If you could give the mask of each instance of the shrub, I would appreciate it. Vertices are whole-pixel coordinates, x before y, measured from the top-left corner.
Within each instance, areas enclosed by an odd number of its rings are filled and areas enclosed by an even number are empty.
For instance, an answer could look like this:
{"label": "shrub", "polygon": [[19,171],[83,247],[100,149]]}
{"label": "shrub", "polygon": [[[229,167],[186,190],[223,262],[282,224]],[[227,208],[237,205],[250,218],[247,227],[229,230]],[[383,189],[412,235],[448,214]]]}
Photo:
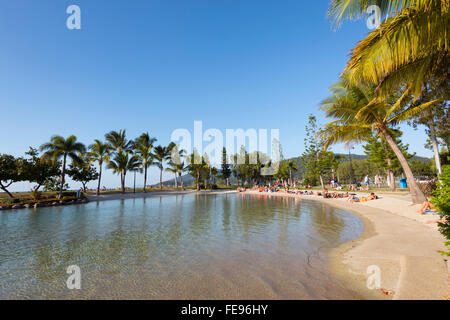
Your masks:
{"label": "shrub", "polygon": [[77,200],[78,199],[74,196],[63,196],[62,200],[65,202],[73,200]]}
{"label": "shrub", "polygon": [[42,193],[40,191],[33,189],[31,191],[31,196],[33,200],[37,201],[41,199]]}
{"label": "shrub", "polygon": [[439,177],[439,181],[436,189],[433,194],[434,194],[432,201],[436,206],[442,218],[446,220],[446,223],[439,223],[438,225],[441,233],[445,236],[448,241],[446,243],[448,249],[449,247],[449,252],[445,253],[450,256],[450,165],[445,165],[447,166],[443,166],[443,173]]}
{"label": "shrub", "polygon": [[2,202],[2,203],[8,206],[15,205],[13,204],[18,204],[20,203],[20,199],[16,198],[6,198],[0,201]]}
{"label": "shrub", "polygon": [[73,191],[63,191],[63,196],[75,197],[77,193],[75,190],[75,192]]}

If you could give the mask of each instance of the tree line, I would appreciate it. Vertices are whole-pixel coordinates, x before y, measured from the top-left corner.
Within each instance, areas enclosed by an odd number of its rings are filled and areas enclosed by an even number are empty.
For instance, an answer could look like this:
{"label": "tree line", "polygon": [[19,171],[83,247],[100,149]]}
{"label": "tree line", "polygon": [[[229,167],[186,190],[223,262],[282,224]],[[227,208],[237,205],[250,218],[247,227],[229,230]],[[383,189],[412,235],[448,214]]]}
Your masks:
{"label": "tree line", "polygon": [[[78,141],[76,136],[72,135],[66,138],[58,135],[51,137],[50,141],[41,145],[39,149],[32,148],[22,157],[16,157],[6,154],[0,155],[0,188],[12,198],[15,196],[7,189],[11,184],[21,181],[28,181],[36,184],[33,191],[37,191],[43,186],[46,191],[57,189],[59,193],[59,198],[62,198],[63,190],[67,188],[66,175],[70,176],[74,181],[81,182],[85,191],[87,182],[98,180],[96,190],[97,196],[100,192],[102,175],[104,165],[120,177],[121,192],[125,192],[125,179],[128,172],[139,172],[144,174],[144,184],[143,191],[146,192],[148,170],[150,166],[155,166],[160,169],[160,186],[162,190],[162,173],[164,169],[180,175],[185,170],[180,163],[173,163],[171,155],[176,149],[175,143],[171,143],[166,146],[154,145],[157,140],[148,133],[144,133],[134,140],[129,140],[126,135],[126,130],[122,130],[106,133],[104,141],[97,139],[87,147],[82,143]],[[98,164],[98,172],[94,165]]]}

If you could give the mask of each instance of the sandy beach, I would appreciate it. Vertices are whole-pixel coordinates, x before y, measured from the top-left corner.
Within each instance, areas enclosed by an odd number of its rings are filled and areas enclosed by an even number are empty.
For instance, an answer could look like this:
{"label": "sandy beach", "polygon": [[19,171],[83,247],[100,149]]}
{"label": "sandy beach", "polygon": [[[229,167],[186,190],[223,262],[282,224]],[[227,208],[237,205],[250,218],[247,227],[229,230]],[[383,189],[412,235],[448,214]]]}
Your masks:
{"label": "sandy beach", "polygon": [[417,213],[421,205],[412,205],[409,196],[385,195],[381,194],[380,199],[361,203],[352,203],[344,199],[327,199],[314,195],[298,195],[283,193],[260,193],[256,191],[246,191],[247,194],[274,196],[300,197],[306,200],[319,201],[341,209],[347,210],[357,215],[364,221],[365,230],[361,238],[345,243],[333,251],[330,260],[331,269],[338,275],[345,278],[363,290],[367,290],[366,286],[369,266],[379,266],[381,278],[380,299],[386,298],[386,292],[392,299],[448,299],[450,294],[449,275],[450,264],[439,252],[445,250],[445,239],[438,230],[436,223],[426,223],[439,219],[438,215],[427,214],[423,215]]}
{"label": "sandy beach", "polygon": [[[382,299],[445,299],[450,296],[449,275],[450,263],[439,252],[445,250],[444,238],[439,232],[436,223],[428,223],[439,219],[438,215],[429,214],[422,215],[418,213],[420,205],[412,205],[409,196],[405,195],[381,194],[378,200],[360,203],[351,203],[345,199],[327,199],[314,195],[296,195],[279,192],[275,193],[260,193],[256,191],[246,191],[245,194],[263,196],[299,197],[306,200],[320,201],[334,207],[349,211],[355,214],[363,220],[365,228],[361,238],[345,243],[332,251],[330,258],[330,267],[334,273],[370,297],[378,297]],[[156,191],[147,193],[123,194],[119,193],[96,195],[88,195],[89,201],[99,201],[190,194],[211,194],[238,193],[233,190],[200,191],[189,190],[185,191]],[[369,275],[368,266],[379,266],[381,282],[379,292],[374,295],[373,290],[369,293],[366,284]]]}

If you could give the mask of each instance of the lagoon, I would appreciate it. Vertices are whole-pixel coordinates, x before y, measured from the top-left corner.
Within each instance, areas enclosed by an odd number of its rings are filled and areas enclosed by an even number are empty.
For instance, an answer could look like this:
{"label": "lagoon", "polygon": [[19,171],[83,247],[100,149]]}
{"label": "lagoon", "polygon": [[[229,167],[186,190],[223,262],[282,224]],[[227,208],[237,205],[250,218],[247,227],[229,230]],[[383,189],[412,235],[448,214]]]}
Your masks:
{"label": "lagoon", "polygon": [[[346,299],[360,299],[360,295],[348,288],[329,271],[328,258],[330,250],[347,241],[360,237],[364,227],[363,222],[355,215],[322,203],[291,198],[238,194],[220,194],[210,195],[190,194],[95,202],[81,205],[5,211],[0,213],[0,299]],[[70,265],[78,265],[81,271],[81,289],[67,289],[66,282],[69,276],[66,271]]]}

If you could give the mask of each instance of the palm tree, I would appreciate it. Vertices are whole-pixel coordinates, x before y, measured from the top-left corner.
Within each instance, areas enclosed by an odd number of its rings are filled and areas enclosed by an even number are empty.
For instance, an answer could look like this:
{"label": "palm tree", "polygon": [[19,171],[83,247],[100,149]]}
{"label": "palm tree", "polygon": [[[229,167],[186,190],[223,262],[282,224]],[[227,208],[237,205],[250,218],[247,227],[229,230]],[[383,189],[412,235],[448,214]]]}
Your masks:
{"label": "palm tree", "polygon": [[200,156],[194,148],[194,151],[189,157],[190,162],[188,167],[187,167],[189,171],[191,176],[192,176],[196,179],[196,183],[197,191],[201,190],[200,189],[200,179],[201,175],[205,168],[207,168],[207,164],[204,158],[205,157]]}
{"label": "palm tree", "polygon": [[295,171],[295,173],[298,169],[297,162],[294,160],[289,160],[287,163],[288,170],[289,170],[290,183],[291,185],[293,181],[292,176],[292,172]]}
{"label": "palm tree", "polygon": [[172,150],[175,145],[172,141],[168,146],[164,147],[160,145],[154,148],[154,154],[155,164],[160,170],[160,188],[162,191],[162,173],[164,169],[164,162],[169,159],[170,159],[171,153]]}
{"label": "palm tree", "polygon": [[101,180],[102,172],[102,166],[104,161],[109,162],[110,158],[110,149],[109,145],[97,139],[95,139],[93,145],[92,143],[89,147],[90,151],[88,155],[89,158],[91,162],[97,161],[99,166],[99,171],[98,186],[96,192],[97,195],[101,194],[100,193]]}
{"label": "palm tree", "polygon": [[118,131],[111,131],[105,135],[106,141],[109,143],[110,149],[118,154],[122,153],[122,151],[127,152],[133,149],[133,141],[129,141],[126,137],[126,131],[125,129],[121,129]]}
{"label": "palm tree", "polygon": [[179,170],[178,167],[179,165],[171,161],[168,162],[168,166],[165,170],[165,171],[170,172],[174,174],[174,186],[176,190],[178,187],[178,185],[177,174]]}
{"label": "palm tree", "polygon": [[40,151],[45,151],[42,157],[45,161],[45,159],[50,159],[54,163],[62,158],[60,181],[59,199],[61,199],[63,195],[63,189],[65,181],[66,168],[67,158],[71,158],[73,161],[77,161],[81,162],[80,155],[85,152],[85,147],[83,143],[77,142],[76,136],[72,135],[65,139],[63,137],[55,135],[56,136],[51,137],[50,142],[44,144],[40,146]]}
{"label": "palm tree", "polygon": [[[109,145],[110,151],[115,153],[117,155],[123,152],[127,153],[131,151],[133,147],[132,143],[134,142],[128,140],[126,137],[126,129],[121,129],[118,131],[110,131],[109,133],[105,134],[105,138]],[[124,178],[120,172],[121,178],[121,182]]]}
{"label": "palm tree", "polygon": [[139,156],[142,163],[142,167],[144,171],[144,184],[143,191],[146,192],[147,174],[148,169],[153,163],[153,156],[152,151],[153,145],[157,139],[149,136],[148,132],[143,134],[138,138],[137,138],[134,144],[134,148],[137,155]]}
{"label": "palm tree", "polygon": [[171,148],[171,152],[169,164],[170,167],[165,170],[174,173],[175,177],[175,188],[178,188],[177,174],[179,174],[181,187],[183,191],[184,189],[184,184],[182,178],[182,172],[186,171],[187,169],[187,165],[186,167],[183,161],[182,161],[185,156],[186,151],[182,148],[180,151],[179,146],[173,144]]}
{"label": "palm tree", "polygon": [[386,100],[373,99],[373,85],[351,83],[347,78],[342,77],[340,81],[331,87],[332,95],[326,99],[321,104],[321,108],[326,114],[327,118],[334,118],[335,120],[327,124],[321,132],[321,135],[327,139],[327,146],[334,143],[351,141],[359,143],[368,139],[373,131],[379,136],[385,140],[397,157],[408,180],[413,203],[421,203],[425,201],[425,197],[415,181],[413,174],[404,155],[393,138],[392,128],[418,114],[435,102],[433,101],[420,105],[411,104],[405,107],[402,102],[403,95],[398,99],[392,96]]}
{"label": "palm tree", "polygon": [[184,185],[183,179],[182,176],[183,172],[187,171],[189,168],[189,166],[185,165],[185,162],[182,162],[177,165],[178,173],[180,179],[181,189],[183,191],[185,190]]}
{"label": "palm tree", "polygon": [[[377,93],[386,98],[393,89],[403,86],[412,92],[415,98],[419,98],[427,82],[434,82],[435,87],[448,89],[448,65],[449,27],[448,18],[450,5],[447,0],[380,0],[376,2],[380,7],[383,15],[388,17],[377,29],[373,31],[353,49],[345,71],[349,73],[351,81],[374,83],[377,87]],[[365,0],[332,0],[328,13],[337,24],[344,19],[351,19],[361,17],[373,1]]]}
{"label": "palm tree", "polygon": [[122,193],[125,193],[125,181],[126,175],[128,171],[139,171],[141,163],[139,157],[136,155],[131,155],[123,151],[115,155],[114,159],[110,160],[108,164],[108,168],[112,169],[116,174],[121,174],[121,189]]}

